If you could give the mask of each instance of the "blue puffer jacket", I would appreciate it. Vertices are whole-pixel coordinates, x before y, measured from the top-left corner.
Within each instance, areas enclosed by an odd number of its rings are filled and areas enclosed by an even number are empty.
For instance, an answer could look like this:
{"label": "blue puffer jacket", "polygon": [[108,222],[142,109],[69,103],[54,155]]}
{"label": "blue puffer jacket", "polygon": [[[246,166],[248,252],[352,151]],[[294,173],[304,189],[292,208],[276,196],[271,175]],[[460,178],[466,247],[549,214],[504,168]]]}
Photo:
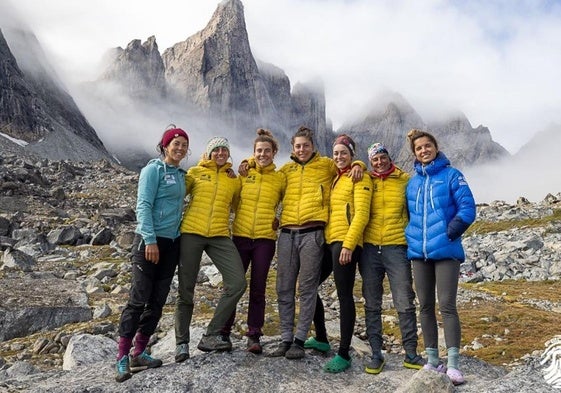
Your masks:
{"label": "blue puffer jacket", "polygon": [[138,223],[135,232],[141,235],[146,244],[155,244],[157,236],[172,239],[179,237],[179,225],[181,220],[186,189],[185,182],[185,170],[165,163],[160,159],[153,159],[141,170],[138,187],[136,213]]}
{"label": "blue puffer jacket", "polygon": [[450,166],[450,162],[443,153],[439,152],[436,158],[429,164],[424,166],[416,160],[415,165],[416,175],[412,177],[407,186],[406,193],[408,208],[410,217],[405,233],[408,245],[408,259],[456,259],[463,262],[465,256],[461,241],[461,236],[474,221],[476,216],[476,207],[472,193],[464,177],[460,171]]}

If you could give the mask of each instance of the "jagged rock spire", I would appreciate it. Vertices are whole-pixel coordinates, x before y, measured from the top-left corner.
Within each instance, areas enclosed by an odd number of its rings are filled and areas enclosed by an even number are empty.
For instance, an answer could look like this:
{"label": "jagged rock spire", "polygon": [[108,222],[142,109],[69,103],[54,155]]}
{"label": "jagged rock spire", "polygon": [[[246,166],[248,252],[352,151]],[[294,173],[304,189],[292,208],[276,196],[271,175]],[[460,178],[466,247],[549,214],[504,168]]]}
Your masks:
{"label": "jagged rock spire", "polygon": [[157,45],[155,36],[151,36],[143,44],[139,39],[135,39],[130,42],[124,50],[120,47],[111,50],[106,56],[106,61],[108,66],[100,79],[106,81],[114,81],[121,85],[130,96],[139,98],[162,97],[166,94],[166,86],[164,72],[164,65]]}

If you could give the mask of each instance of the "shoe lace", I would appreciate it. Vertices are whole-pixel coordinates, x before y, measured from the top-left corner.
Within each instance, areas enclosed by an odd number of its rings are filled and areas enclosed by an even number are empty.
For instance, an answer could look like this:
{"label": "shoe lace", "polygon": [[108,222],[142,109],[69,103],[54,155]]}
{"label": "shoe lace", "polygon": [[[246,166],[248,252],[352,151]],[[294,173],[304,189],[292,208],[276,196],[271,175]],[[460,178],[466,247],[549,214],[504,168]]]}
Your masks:
{"label": "shoe lace", "polygon": [[141,358],[145,360],[150,362],[154,360],[154,358],[152,358],[149,354],[144,351],[138,356]]}
{"label": "shoe lace", "polygon": [[122,374],[128,372],[128,357],[124,356],[117,362],[117,368],[118,372]]}

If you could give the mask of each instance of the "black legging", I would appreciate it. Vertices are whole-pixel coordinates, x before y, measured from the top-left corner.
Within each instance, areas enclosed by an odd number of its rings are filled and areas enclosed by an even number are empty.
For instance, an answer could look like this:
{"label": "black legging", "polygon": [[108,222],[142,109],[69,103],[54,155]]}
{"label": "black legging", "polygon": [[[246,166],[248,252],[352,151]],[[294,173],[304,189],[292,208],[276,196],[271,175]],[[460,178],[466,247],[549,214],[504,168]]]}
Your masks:
{"label": "black legging", "polygon": [[[339,257],[342,247],[342,242],[335,242],[327,245],[320,275],[320,282],[324,282],[333,270],[340,307],[340,325],[341,339],[339,347],[338,354],[344,358],[349,360],[349,351],[354,330],[356,316],[356,312],[353,293],[357,263],[360,258],[361,248],[357,247],[353,253],[351,262],[345,265],[339,264]],[[318,293],[316,304],[316,308],[314,316],[314,324],[316,332],[316,338],[318,341],[327,342],[327,334],[325,324],[325,319],[323,303]]]}
{"label": "black legging", "polygon": [[[318,291],[316,302],[316,306],[314,314],[313,320],[316,336],[316,340],[322,342],[328,342],[327,333],[326,331],[325,320],[324,306]],[[331,249],[328,244],[325,247],[323,260],[322,261],[320,275],[320,285],[327,279],[333,270],[333,266],[331,254]]]}

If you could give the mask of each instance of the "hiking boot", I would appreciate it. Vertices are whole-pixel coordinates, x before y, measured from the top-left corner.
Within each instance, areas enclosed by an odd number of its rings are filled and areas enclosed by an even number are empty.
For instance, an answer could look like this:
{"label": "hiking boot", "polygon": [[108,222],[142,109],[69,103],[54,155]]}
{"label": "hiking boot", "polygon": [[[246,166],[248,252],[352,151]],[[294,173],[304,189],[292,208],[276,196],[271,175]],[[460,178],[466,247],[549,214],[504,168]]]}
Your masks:
{"label": "hiking boot", "polygon": [[261,354],[263,350],[258,336],[254,337],[248,337],[247,344],[247,351],[254,354]]}
{"label": "hiking boot", "polygon": [[305,349],[314,349],[320,352],[325,353],[330,352],[331,348],[330,344],[327,342],[323,342],[319,341],[314,337],[310,337],[305,341],[304,346]]}
{"label": "hiking boot", "polygon": [[406,354],[403,362],[403,366],[406,368],[419,370],[425,366],[426,362],[420,355],[415,355],[415,356],[411,358],[411,356]]}
{"label": "hiking boot", "polygon": [[463,384],[465,381],[463,375],[460,370],[453,368],[449,368],[446,372],[447,375],[455,386],[458,385]]}
{"label": "hiking boot", "polygon": [[162,366],[163,363],[162,360],[151,357],[146,351],[144,351],[137,356],[131,356],[130,361],[130,369],[133,373],[145,370],[149,368],[156,368]]}
{"label": "hiking boot", "polygon": [[232,348],[232,344],[229,340],[225,342],[223,336],[219,335],[203,335],[197,347],[200,350],[204,352],[219,351],[230,351]]}
{"label": "hiking boot", "polygon": [[379,374],[382,370],[383,369],[385,364],[385,360],[384,358],[380,358],[376,356],[377,357],[372,357],[368,360],[365,363],[365,372],[371,374]]}
{"label": "hiking boot", "polygon": [[286,359],[299,359],[304,358],[305,354],[304,348],[301,346],[295,343],[293,343],[290,348],[286,351],[285,356]]}
{"label": "hiking boot", "polygon": [[268,354],[267,357],[284,357],[292,345],[292,343],[290,342],[281,342],[276,349],[276,350]]}
{"label": "hiking boot", "polygon": [[115,380],[118,382],[123,382],[128,379],[132,376],[129,364],[129,357],[125,354],[121,359],[116,362],[115,369],[116,369]]}
{"label": "hiking boot", "polygon": [[189,351],[189,347],[187,343],[183,343],[176,346],[175,355],[175,362],[180,363],[180,362],[184,362],[186,360],[190,357]]}

